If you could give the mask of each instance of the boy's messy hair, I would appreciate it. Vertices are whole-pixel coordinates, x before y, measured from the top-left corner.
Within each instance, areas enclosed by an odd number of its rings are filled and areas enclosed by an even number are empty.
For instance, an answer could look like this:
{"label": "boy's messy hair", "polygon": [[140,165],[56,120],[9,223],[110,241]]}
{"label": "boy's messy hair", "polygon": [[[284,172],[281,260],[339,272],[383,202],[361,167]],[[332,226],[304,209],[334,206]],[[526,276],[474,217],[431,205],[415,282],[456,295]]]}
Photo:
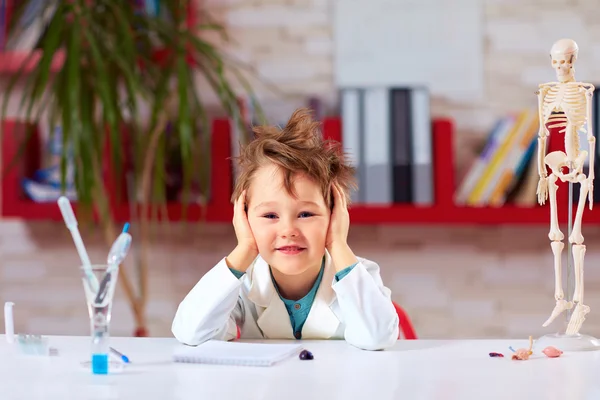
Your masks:
{"label": "boy's messy hair", "polygon": [[345,154],[341,151],[339,142],[323,140],[320,129],[320,123],[313,120],[309,110],[301,107],[293,113],[284,129],[273,126],[259,126],[253,127],[255,138],[240,151],[240,156],[236,157],[240,167],[240,174],[236,182],[232,197],[232,202],[236,200],[244,190],[248,189],[251,181],[258,168],[272,163],[278,166],[284,172],[284,186],[289,195],[296,196],[293,190],[293,179],[295,174],[301,172],[305,174],[319,185],[327,206],[332,207],[332,184],[337,183],[346,199],[350,204],[350,190],[356,187],[355,178],[355,169],[349,163]]}

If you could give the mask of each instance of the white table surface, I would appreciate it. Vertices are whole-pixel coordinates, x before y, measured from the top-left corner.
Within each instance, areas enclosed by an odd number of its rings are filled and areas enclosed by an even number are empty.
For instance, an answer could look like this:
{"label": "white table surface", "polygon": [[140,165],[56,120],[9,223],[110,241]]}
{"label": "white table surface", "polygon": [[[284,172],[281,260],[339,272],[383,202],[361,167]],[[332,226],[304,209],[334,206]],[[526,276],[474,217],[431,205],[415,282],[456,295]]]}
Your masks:
{"label": "white table surface", "polygon": [[[0,399],[53,399],[128,399],[132,400],[203,399],[300,399],[304,400],[323,399],[441,399],[445,400],[492,399],[530,399],[557,400],[600,399],[600,352],[565,353],[557,360],[534,354],[529,361],[512,361],[508,347],[527,347],[527,340],[516,341],[492,340],[442,341],[431,340],[399,341],[394,348],[379,352],[361,351],[341,341],[304,341],[303,345],[314,353],[315,360],[303,361],[295,357],[273,367],[238,367],[172,363],[171,356],[177,342],[170,338],[111,338],[111,345],[131,357],[132,363],[122,372],[103,376],[94,374],[80,364],[88,360],[89,337],[50,336],[50,345],[60,350],[58,356],[29,356],[20,354],[15,346],[7,345],[4,335],[0,335]],[[503,352],[505,358],[489,358],[490,351]]]}

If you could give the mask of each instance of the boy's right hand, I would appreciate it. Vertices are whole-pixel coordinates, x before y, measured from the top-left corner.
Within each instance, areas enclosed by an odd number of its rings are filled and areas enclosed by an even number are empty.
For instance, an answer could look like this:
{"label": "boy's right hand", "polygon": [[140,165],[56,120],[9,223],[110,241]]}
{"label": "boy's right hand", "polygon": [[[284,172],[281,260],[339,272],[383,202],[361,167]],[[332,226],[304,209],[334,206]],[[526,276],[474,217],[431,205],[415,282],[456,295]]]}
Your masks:
{"label": "boy's right hand", "polygon": [[243,191],[241,195],[234,201],[234,209],[233,224],[238,243],[235,249],[227,256],[226,260],[229,267],[239,271],[244,272],[258,255],[258,248],[250,226],[245,208],[246,202],[246,191]]}

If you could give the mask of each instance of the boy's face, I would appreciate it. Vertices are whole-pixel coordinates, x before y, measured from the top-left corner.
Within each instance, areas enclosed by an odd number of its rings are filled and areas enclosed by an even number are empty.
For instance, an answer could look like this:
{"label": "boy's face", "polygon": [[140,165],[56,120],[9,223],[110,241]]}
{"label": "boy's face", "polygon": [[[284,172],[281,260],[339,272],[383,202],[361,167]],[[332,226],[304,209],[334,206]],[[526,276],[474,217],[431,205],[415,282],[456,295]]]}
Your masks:
{"label": "boy's face", "polygon": [[273,165],[260,167],[253,178],[249,192],[248,219],[260,254],[271,267],[286,275],[299,275],[320,265],[325,251],[326,238],[330,219],[330,213],[318,185],[302,174],[297,174],[293,181],[297,199],[288,194],[283,185],[283,174]]}

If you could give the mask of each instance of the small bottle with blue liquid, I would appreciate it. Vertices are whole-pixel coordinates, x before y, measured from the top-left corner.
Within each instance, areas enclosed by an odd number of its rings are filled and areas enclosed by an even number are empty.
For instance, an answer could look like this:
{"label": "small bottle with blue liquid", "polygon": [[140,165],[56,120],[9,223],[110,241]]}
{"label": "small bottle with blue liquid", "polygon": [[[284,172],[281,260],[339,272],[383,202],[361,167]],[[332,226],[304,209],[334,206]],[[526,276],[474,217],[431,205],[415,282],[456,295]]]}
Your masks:
{"label": "small bottle with blue liquid", "polygon": [[108,333],[100,331],[95,331],[92,339],[92,343],[91,354],[92,358],[91,362],[93,374],[108,374],[109,370],[109,340]]}

